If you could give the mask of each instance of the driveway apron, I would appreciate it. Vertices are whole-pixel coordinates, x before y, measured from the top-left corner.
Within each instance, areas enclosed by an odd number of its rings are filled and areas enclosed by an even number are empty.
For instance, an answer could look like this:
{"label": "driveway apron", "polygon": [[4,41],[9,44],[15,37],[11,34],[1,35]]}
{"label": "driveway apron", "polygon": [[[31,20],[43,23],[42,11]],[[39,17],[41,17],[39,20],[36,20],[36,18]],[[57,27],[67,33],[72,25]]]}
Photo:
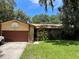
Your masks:
{"label": "driveway apron", "polygon": [[3,52],[1,56],[0,54],[0,59],[19,59],[24,50],[25,46],[26,48],[27,42],[9,42],[5,44],[1,46],[0,45],[0,50],[4,51]]}

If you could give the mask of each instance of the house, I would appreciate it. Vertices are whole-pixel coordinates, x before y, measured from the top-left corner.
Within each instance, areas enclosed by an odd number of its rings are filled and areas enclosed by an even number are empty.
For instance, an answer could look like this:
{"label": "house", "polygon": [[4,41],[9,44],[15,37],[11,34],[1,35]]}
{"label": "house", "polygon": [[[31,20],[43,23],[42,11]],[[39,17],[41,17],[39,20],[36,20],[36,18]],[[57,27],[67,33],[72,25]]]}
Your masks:
{"label": "house", "polygon": [[9,21],[5,21],[7,22],[0,23],[0,35],[3,35],[5,37],[5,41],[10,42],[8,41],[13,42],[31,42],[37,40],[38,40],[39,37],[38,34],[39,33],[41,28],[45,29],[47,31],[49,39],[51,39],[55,37],[58,37],[60,35],[63,28],[62,24],[30,24],[23,22],[25,21],[19,20],[11,20]]}
{"label": "house", "polygon": [[[1,23],[0,29],[1,28],[0,34],[1,34],[5,37],[5,41],[10,42],[8,41],[13,42],[20,42],[33,41],[34,37],[33,35],[34,33],[34,26],[26,23],[20,20],[12,20],[8,21]],[[31,32],[32,32],[32,33],[31,34]]]}

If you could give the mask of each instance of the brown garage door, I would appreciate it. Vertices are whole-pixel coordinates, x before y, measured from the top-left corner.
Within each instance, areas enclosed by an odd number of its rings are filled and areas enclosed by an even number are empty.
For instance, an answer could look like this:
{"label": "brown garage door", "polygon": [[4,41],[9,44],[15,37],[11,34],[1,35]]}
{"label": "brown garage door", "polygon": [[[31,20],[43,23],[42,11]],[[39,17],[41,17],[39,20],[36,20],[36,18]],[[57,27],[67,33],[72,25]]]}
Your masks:
{"label": "brown garage door", "polygon": [[3,36],[4,36],[6,41],[9,42],[23,42],[28,41],[28,32],[24,31],[3,31]]}

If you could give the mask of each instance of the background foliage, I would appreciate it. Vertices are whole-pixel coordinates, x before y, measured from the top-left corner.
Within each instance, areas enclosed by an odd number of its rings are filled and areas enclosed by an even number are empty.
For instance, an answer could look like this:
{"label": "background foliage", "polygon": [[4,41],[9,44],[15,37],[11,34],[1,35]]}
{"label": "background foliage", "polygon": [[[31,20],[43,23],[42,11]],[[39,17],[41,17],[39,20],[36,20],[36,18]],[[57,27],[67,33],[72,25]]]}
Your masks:
{"label": "background foliage", "polygon": [[38,24],[58,24],[62,23],[60,20],[60,15],[55,15],[57,16],[53,15],[49,16],[45,14],[39,14],[41,15],[37,15],[33,17],[32,18],[32,22]]}

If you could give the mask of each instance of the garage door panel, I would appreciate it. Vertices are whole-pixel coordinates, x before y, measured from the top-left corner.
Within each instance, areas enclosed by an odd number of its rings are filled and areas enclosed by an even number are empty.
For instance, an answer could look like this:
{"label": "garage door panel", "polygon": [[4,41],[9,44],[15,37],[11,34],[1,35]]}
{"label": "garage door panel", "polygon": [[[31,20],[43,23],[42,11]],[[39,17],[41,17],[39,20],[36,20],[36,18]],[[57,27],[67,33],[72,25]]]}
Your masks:
{"label": "garage door panel", "polygon": [[28,32],[24,31],[3,31],[3,36],[5,37],[6,41],[17,42],[23,42],[28,41]]}

